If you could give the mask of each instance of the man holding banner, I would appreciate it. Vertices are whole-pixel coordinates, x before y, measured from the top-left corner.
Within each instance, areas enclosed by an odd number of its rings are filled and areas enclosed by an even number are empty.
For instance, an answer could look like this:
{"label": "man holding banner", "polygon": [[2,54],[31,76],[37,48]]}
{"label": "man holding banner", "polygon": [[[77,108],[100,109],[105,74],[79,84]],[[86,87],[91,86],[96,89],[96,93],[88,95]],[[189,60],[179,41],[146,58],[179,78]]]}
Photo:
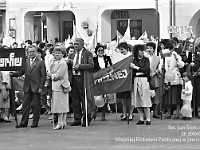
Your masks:
{"label": "man holding banner", "polygon": [[[14,115],[16,123],[18,126],[18,122],[17,115],[15,105],[15,91],[13,90],[18,90],[20,89],[15,89],[13,83],[13,78],[8,77],[10,76],[9,71],[12,71],[23,70],[25,67],[26,66],[25,49],[20,48],[16,49],[1,49],[0,62],[0,70],[1,72],[5,71],[8,73],[7,75],[3,77],[4,82],[8,83],[9,81],[11,89],[9,90],[9,98],[7,93],[4,92],[4,101],[6,97],[6,103],[7,104],[3,106],[6,108],[8,108],[10,103],[10,110],[12,115]],[[5,90],[6,92],[6,88],[2,88]],[[10,100],[10,102],[8,99],[7,101],[8,97]],[[5,77],[7,78],[4,78]],[[8,88],[7,89],[8,91]]]}

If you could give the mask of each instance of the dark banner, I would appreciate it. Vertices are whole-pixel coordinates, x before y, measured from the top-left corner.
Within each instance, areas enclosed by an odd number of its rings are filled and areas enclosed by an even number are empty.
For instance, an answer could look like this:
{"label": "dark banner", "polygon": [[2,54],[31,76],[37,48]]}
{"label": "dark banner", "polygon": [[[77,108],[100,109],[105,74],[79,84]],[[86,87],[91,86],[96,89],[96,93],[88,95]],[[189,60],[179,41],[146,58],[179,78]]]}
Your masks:
{"label": "dark banner", "polygon": [[25,49],[21,48],[16,48],[18,49],[0,49],[0,70],[3,71],[13,71],[24,70],[24,69],[26,66],[26,60],[25,53]]}
{"label": "dark banner", "polygon": [[133,60],[132,56],[130,56],[126,58],[107,68],[101,70],[93,74],[93,80],[94,78],[93,86],[94,94],[95,96],[99,95],[115,93],[127,91],[129,91],[131,90],[132,82],[132,70],[130,67],[130,63],[134,61]]}

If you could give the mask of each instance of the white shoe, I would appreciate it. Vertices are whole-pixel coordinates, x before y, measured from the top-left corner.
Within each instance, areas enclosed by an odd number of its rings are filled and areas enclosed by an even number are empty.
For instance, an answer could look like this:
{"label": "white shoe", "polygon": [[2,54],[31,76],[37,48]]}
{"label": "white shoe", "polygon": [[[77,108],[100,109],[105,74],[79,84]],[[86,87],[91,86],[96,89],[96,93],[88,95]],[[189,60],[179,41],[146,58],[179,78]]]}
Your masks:
{"label": "white shoe", "polygon": [[49,120],[53,120],[53,116],[52,116],[47,119]]}
{"label": "white shoe", "polygon": [[32,118],[34,117],[32,113],[29,117],[29,119],[34,119]]}
{"label": "white shoe", "polygon": [[22,104],[16,109],[17,110],[22,110]]}

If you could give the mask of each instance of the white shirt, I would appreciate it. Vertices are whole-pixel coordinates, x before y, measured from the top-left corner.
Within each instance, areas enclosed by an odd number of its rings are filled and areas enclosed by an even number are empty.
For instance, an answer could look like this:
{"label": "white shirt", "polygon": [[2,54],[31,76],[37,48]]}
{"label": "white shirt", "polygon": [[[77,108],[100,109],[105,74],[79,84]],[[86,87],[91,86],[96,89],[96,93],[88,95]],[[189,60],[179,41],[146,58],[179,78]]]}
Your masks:
{"label": "white shirt", "polygon": [[101,69],[105,68],[105,62],[103,57],[98,57],[98,62]]}
{"label": "white shirt", "polygon": [[193,87],[191,81],[189,81],[185,83],[185,91],[184,95],[182,91],[181,99],[183,100],[190,101],[191,103],[192,99]]}
{"label": "white shirt", "polygon": [[[75,53],[75,56],[73,60],[73,68],[75,66],[77,57],[78,55],[78,53]],[[78,64],[81,64],[81,59],[83,48],[80,52],[79,50],[79,57]],[[76,74],[74,70],[73,71],[73,75],[77,75],[81,75],[80,72],[79,70],[78,74]]]}
{"label": "white shirt", "polygon": [[32,62],[33,64],[36,58],[35,56],[35,58],[31,59],[33,58],[30,58],[30,67],[32,64]]}

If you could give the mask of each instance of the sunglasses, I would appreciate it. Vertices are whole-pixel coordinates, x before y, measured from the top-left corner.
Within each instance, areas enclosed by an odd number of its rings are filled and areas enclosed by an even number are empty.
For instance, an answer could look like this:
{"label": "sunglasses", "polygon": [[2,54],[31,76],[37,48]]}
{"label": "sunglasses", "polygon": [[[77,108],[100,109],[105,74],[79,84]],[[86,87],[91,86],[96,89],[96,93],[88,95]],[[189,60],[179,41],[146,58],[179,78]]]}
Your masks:
{"label": "sunglasses", "polygon": [[81,45],[78,43],[74,43],[74,45]]}

